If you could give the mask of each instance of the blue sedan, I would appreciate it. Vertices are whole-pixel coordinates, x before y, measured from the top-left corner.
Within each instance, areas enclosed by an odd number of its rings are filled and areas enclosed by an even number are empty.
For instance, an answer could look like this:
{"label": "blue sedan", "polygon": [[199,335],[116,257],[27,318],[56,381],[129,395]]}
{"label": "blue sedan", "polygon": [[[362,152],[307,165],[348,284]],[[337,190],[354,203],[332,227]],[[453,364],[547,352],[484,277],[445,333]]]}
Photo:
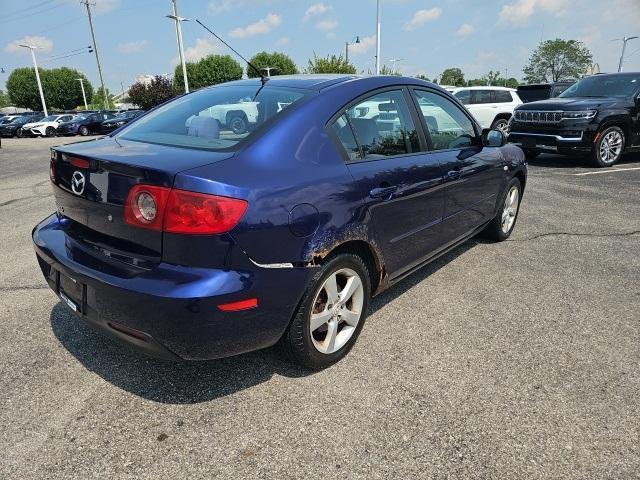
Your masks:
{"label": "blue sedan", "polygon": [[[480,232],[499,242],[513,231],[526,182],[526,164],[520,148],[506,144],[502,131],[481,129],[462,105],[440,87],[417,79],[394,76],[363,77],[333,76],[278,76],[267,80],[243,80],[196,91],[165,104],[105,138],[53,148],[49,168],[58,210],[35,227],[32,237],[40,267],[51,288],[84,322],[152,355],[176,359],[212,359],[282,344],[296,362],[311,368],[326,368],[348,353],[363,328],[370,298]],[[243,129],[234,128],[231,120],[242,119]]]}

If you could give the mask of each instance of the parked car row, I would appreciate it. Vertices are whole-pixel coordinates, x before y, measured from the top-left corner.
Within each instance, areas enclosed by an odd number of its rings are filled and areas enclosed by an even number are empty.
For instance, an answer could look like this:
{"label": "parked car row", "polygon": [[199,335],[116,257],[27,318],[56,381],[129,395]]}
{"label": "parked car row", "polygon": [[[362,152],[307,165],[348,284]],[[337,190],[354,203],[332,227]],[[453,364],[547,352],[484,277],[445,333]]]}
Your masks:
{"label": "parked car row", "polygon": [[52,114],[45,117],[41,112],[30,112],[25,114],[4,116],[0,118],[0,137],[39,137],[44,136],[48,137],[57,136],[101,134],[109,133],[124,125],[141,114],[143,110],[129,110],[116,113],[105,111],[87,111],[76,113],[70,113]]}

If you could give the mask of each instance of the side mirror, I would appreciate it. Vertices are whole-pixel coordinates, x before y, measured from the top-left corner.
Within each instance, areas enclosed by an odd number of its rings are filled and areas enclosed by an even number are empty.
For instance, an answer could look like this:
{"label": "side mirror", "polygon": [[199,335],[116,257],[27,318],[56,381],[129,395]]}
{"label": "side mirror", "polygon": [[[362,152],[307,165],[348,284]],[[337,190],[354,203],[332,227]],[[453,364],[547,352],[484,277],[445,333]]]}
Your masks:
{"label": "side mirror", "polygon": [[500,147],[506,144],[507,137],[503,131],[496,129],[484,129],[482,133],[482,141],[484,146],[491,147]]}

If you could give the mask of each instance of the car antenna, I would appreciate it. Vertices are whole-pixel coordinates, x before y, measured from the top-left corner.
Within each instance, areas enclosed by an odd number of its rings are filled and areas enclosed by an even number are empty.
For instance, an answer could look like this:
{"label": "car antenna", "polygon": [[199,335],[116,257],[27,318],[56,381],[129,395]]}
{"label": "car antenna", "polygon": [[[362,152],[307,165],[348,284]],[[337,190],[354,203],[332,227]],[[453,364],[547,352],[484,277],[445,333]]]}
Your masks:
{"label": "car antenna", "polygon": [[260,76],[263,87],[268,79],[259,69],[248,60],[244,57],[236,50],[220,37],[206,26],[198,19],[195,20],[199,24],[216,38],[231,50],[238,56],[247,63],[249,67],[250,67]]}

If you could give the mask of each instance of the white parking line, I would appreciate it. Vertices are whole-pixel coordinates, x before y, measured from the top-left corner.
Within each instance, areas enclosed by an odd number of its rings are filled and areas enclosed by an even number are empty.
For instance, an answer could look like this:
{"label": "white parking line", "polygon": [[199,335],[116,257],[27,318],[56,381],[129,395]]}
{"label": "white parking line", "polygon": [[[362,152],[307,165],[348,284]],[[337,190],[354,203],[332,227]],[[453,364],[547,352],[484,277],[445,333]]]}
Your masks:
{"label": "white parking line", "polygon": [[615,173],[616,172],[629,171],[640,170],[640,167],[636,167],[634,168],[614,168],[606,170],[588,172],[573,174],[575,176],[581,176],[597,174]]}

